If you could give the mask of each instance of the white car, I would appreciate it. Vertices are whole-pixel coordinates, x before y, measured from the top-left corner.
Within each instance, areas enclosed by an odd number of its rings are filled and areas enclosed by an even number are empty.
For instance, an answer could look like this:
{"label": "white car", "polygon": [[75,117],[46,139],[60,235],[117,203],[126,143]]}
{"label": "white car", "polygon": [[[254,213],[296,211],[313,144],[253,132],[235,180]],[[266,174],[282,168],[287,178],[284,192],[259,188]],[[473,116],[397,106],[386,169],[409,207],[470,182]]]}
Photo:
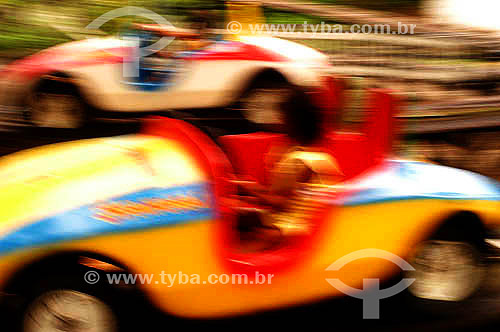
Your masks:
{"label": "white car", "polygon": [[[9,107],[18,107],[25,112],[27,118],[34,126],[45,127],[78,128],[96,112],[115,113],[130,113],[175,110],[237,109],[243,118],[258,124],[271,124],[280,122],[280,109],[293,88],[307,91],[320,89],[325,86],[329,63],[327,56],[316,50],[294,42],[265,35],[232,35],[230,39],[203,39],[194,31],[159,25],[136,25],[132,32],[140,43],[132,43],[127,39],[109,37],[76,41],[50,48],[6,66],[1,76],[4,83],[0,92],[0,104]],[[150,45],[164,36],[176,38],[173,42],[160,52],[131,61],[133,54],[137,54],[138,47]]]}

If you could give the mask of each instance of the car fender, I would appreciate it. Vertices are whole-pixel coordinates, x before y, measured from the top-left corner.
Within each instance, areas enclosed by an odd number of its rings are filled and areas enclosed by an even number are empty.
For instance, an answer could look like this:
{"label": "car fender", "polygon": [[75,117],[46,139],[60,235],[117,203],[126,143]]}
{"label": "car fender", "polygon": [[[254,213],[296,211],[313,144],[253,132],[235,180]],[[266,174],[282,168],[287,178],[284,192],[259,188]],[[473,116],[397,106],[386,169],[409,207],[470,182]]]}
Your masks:
{"label": "car fender", "polygon": [[2,92],[0,92],[0,104],[10,106],[24,106],[23,103],[27,95],[40,80],[46,75],[57,73],[64,73],[76,80],[85,80],[85,77],[80,77],[73,72],[73,69],[100,64],[110,64],[123,62],[123,58],[130,52],[130,46],[125,42],[119,39],[113,38],[102,38],[98,39],[89,39],[71,42],[55,46],[21,59],[15,61],[5,66],[2,71]]}

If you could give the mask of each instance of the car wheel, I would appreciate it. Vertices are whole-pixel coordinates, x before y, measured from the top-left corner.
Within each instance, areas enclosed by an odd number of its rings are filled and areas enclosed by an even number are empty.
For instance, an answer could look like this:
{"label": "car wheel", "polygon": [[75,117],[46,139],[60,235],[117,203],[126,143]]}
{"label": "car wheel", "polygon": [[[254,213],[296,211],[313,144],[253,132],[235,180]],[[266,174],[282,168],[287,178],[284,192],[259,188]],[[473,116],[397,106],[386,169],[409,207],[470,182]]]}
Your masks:
{"label": "car wheel", "polygon": [[415,271],[407,271],[407,277],[416,279],[407,289],[416,297],[423,299],[439,301],[457,302],[465,300],[475,293],[479,288],[483,275],[483,270],[479,252],[472,244],[465,242],[432,240],[421,243],[416,249],[410,260],[410,264],[415,268]]}
{"label": "car wheel", "polygon": [[[104,274],[96,270],[89,270],[79,269],[47,275],[40,275],[34,280],[28,280],[24,283],[25,289],[21,290],[19,296],[22,300],[16,318],[16,330],[25,332],[66,331],[113,332],[127,330],[135,324],[129,311],[134,312],[136,307],[134,303],[135,297],[134,293],[118,287],[113,286],[105,282]],[[100,281],[95,283],[86,282],[88,274],[92,274],[93,280]]]}
{"label": "car wheel", "polygon": [[405,272],[403,277],[416,279],[407,289],[410,300],[418,311],[436,316],[455,316],[467,313],[475,307],[481,297],[479,293],[485,276],[485,270],[482,259],[481,250],[477,243],[461,238],[440,237],[423,242],[415,248],[408,261],[415,270]]}
{"label": "car wheel", "polygon": [[57,290],[49,290],[44,292],[31,302],[24,315],[22,330],[24,332],[66,331],[111,332],[117,331],[117,318],[109,306],[98,297],[88,294],[70,289],[59,289]]}
{"label": "car wheel", "polygon": [[240,102],[242,115],[247,120],[261,128],[268,129],[282,128],[285,120],[284,110],[284,106],[286,102],[291,96],[293,92],[293,88],[284,82],[279,84],[260,84],[250,89],[245,95]]}
{"label": "car wheel", "polygon": [[85,106],[84,104],[76,93],[72,93],[58,94],[50,92],[35,92],[29,99],[27,113],[28,120],[36,127],[51,128],[66,128],[73,129],[82,127],[85,122]]}

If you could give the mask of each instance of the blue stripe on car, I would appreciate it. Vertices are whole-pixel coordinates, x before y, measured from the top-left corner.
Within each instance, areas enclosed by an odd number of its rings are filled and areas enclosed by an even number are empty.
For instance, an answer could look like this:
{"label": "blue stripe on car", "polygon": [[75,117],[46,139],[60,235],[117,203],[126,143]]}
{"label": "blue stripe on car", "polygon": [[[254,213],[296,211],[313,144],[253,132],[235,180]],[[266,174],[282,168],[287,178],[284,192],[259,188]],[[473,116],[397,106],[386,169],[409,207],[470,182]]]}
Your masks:
{"label": "blue stripe on car", "polygon": [[421,162],[395,160],[390,162],[386,170],[371,176],[371,178],[360,181],[359,190],[335,203],[350,206],[405,200],[422,199],[448,199],[471,200],[491,200],[496,201],[500,200],[500,186],[498,182],[478,174],[463,170]]}
{"label": "blue stripe on car", "polygon": [[[207,184],[202,183],[168,188],[151,188],[90,205],[84,206],[42,219],[14,230],[0,238],[0,255],[28,247],[33,247],[109,234],[144,230],[159,227],[171,226],[189,222],[205,220],[213,217],[212,198]],[[99,206],[115,204],[140,204],[144,201],[157,199],[164,200],[175,199],[180,197],[191,197],[204,203],[200,206],[193,206],[189,208],[180,208],[168,210],[156,210],[152,213],[132,213],[125,215],[115,222],[109,222],[97,217]]]}

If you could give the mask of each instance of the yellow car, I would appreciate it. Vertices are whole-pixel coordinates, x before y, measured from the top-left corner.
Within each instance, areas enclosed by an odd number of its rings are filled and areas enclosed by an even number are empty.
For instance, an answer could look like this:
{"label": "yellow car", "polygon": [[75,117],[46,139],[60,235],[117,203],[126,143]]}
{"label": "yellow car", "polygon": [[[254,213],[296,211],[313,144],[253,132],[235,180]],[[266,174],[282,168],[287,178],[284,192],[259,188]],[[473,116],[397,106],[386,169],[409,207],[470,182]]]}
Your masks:
{"label": "yellow car", "polygon": [[[24,331],[77,330],[76,325],[91,331],[115,331],[120,325],[117,308],[125,300],[115,295],[128,286],[142,293],[154,306],[170,315],[192,318],[216,318],[247,314],[349,295],[353,289],[361,290],[373,279],[384,281],[401,275],[406,282],[403,288],[415,298],[444,304],[463,301],[473,295],[480,285],[488,232],[497,228],[500,221],[500,188],[497,182],[470,172],[419,162],[396,159],[390,153],[395,129],[392,117],[399,103],[389,92],[375,90],[371,93],[370,106],[377,116],[367,116],[361,133],[338,131],[323,124],[320,138],[308,146],[285,153],[286,159],[301,163],[313,175],[305,180],[297,180],[293,192],[278,211],[268,204],[255,203],[236,189],[243,183],[255,183],[266,189],[275,184],[278,173],[270,171],[272,151],[281,146],[289,150],[293,145],[287,135],[263,132],[210,138],[197,128],[181,120],[157,117],[146,120],[143,133],[117,137],[92,139],[45,146],[3,157],[0,161],[1,188],[0,193],[0,286],[5,294],[15,294],[21,299]],[[242,218],[253,215],[273,219],[272,226],[267,228]],[[366,312],[373,319],[375,307]]]}

